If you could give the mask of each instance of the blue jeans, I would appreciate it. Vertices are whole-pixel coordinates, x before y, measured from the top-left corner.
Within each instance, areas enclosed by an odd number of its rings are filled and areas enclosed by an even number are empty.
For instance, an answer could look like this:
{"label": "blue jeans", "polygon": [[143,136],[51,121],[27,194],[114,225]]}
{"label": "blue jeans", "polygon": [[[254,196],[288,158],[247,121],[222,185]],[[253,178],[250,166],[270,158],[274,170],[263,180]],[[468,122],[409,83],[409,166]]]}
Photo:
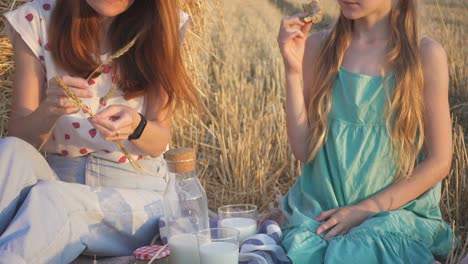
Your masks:
{"label": "blue jeans", "polygon": [[[130,255],[137,248],[148,244],[157,233],[158,218],[163,214],[162,196],[165,186],[166,165],[162,157],[138,162],[146,169],[142,175],[136,174],[130,164],[119,164],[89,156],[78,158],[67,158],[56,155],[48,155],[47,160],[31,145],[17,138],[8,137],[0,140],[0,263],[69,263],[81,254],[104,256],[113,256]],[[96,187],[99,178],[101,189]],[[154,171],[154,175],[146,174]]]}

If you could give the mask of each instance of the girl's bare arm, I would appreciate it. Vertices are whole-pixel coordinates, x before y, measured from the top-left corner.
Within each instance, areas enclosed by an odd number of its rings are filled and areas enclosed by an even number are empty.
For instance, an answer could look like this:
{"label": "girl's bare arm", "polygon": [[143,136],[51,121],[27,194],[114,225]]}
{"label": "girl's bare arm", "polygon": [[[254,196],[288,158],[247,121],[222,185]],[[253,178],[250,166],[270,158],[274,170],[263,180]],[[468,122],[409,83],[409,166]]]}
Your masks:
{"label": "girl's bare arm", "polygon": [[312,35],[307,39],[303,62],[302,75],[296,73],[286,72],[286,120],[288,140],[294,155],[297,159],[303,162],[307,161],[309,152],[308,145],[308,140],[311,133],[307,114],[308,104],[310,100],[312,85],[313,75],[320,50],[321,40],[320,35],[316,33]]}
{"label": "girl's bare arm", "polygon": [[303,13],[287,18],[283,19],[278,37],[278,43],[283,59],[285,66],[286,92],[286,104],[285,109],[288,140],[294,155],[297,159],[305,162],[308,158],[308,139],[311,133],[308,120],[307,109],[308,104],[311,93],[311,88],[313,78],[312,74],[316,65],[322,42],[321,34],[316,33],[306,38],[305,36],[308,32],[312,25],[311,23],[304,23],[302,19],[308,13]]}

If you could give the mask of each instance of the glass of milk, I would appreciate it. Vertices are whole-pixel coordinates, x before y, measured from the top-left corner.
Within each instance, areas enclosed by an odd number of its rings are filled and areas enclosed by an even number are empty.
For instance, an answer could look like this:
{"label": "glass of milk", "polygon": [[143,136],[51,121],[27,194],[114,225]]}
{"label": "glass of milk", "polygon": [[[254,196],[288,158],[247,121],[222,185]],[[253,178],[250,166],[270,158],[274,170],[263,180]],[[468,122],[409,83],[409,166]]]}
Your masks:
{"label": "glass of milk", "polygon": [[239,254],[239,231],[231,228],[209,228],[211,229],[202,230],[197,232],[197,237],[199,246],[200,264],[238,264]]}
{"label": "glass of milk", "polygon": [[176,264],[191,263],[198,264],[199,253],[198,250],[198,243],[197,239],[196,234],[190,234],[180,234],[170,237],[168,245],[171,250],[171,253],[169,259],[169,264]]}
{"label": "glass of milk", "polygon": [[229,205],[223,206],[218,208],[218,226],[224,228],[232,228],[237,230],[241,233],[239,239],[241,243],[247,238],[256,234],[257,232],[257,208],[255,205],[247,204],[237,204],[235,205]]}

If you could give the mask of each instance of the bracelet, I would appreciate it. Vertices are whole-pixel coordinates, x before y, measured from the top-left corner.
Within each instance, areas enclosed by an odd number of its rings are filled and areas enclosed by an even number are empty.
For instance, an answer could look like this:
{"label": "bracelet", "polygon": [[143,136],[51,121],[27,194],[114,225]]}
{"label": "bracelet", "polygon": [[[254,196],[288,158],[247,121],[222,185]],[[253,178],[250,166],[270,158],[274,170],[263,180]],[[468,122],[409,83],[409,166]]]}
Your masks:
{"label": "bracelet", "polygon": [[139,139],[141,136],[146,126],[147,122],[146,118],[141,114],[139,112],[141,119],[138,125],[135,129],[133,133],[128,136],[128,139],[129,141]]}

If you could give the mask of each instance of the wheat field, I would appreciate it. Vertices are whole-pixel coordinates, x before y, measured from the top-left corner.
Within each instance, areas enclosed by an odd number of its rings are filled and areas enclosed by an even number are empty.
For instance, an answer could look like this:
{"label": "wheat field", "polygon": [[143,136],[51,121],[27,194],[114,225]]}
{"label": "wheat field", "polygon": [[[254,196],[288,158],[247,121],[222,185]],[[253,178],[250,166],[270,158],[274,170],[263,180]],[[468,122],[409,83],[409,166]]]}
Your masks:
{"label": "wheat field", "polygon": [[[214,210],[221,205],[236,203],[255,203],[263,212],[274,206],[284,193],[289,189],[300,174],[301,165],[292,155],[287,142],[284,110],[285,92],[282,61],[275,41],[281,17],[300,11],[301,0],[182,0],[185,10],[192,15],[192,24],[184,43],[184,58],[206,106],[205,112],[199,117],[183,109],[177,113],[172,130],[172,147],[193,147],[197,149],[198,175],[206,189],[209,199],[209,207]],[[424,0],[421,5],[421,24],[425,33],[435,38],[443,44],[449,57],[450,75],[450,98],[453,121],[454,143],[453,165],[449,176],[444,180],[441,206],[445,219],[454,227],[460,245],[444,263],[458,263],[467,252],[468,218],[468,188],[466,180],[468,169],[467,135],[468,125],[468,72],[466,64],[468,55],[466,28],[467,4],[464,0]],[[11,48],[4,34],[0,41],[0,129],[0,137],[5,135],[11,89],[12,75],[14,68],[11,58]],[[324,21],[315,27],[316,30],[330,26],[339,10],[334,0],[322,0],[325,11]],[[2,13],[10,8],[13,0],[1,0],[0,5]]]}

